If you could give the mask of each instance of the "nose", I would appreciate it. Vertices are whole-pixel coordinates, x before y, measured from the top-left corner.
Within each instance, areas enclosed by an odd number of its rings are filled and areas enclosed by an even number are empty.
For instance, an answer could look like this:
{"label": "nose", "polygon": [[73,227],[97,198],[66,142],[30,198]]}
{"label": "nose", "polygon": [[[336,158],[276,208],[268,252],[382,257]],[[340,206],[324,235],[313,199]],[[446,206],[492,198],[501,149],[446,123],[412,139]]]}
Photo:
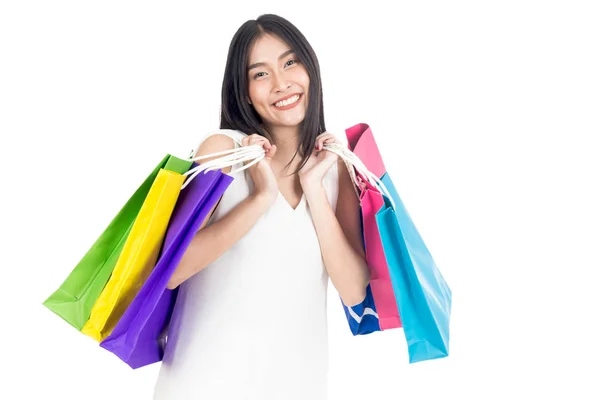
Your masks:
{"label": "nose", "polygon": [[281,92],[285,91],[289,88],[291,87],[291,83],[289,83],[285,77],[285,75],[279,72],[275,72],[273,76],[274,77],[273,82],[274,88],[277,92]]}

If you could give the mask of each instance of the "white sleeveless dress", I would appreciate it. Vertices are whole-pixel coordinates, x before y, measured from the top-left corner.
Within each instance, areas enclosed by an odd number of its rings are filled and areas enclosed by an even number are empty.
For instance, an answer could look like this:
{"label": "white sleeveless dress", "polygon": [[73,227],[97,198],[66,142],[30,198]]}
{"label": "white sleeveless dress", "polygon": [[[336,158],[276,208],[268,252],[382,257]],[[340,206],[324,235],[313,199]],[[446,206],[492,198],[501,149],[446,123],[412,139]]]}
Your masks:
{"label": "white sleeveless dress", "polygon": [[[257,222],[250,231],[214,262],[181,285],[170,326],[165,353],[155,388],[154,400],[317,400],[326,399],[328,366],[327,294],[328,277],[305,195],[294,210],[280,192],[275,203]],[[233,180],[207,224],[211,224],[220,219],[252,192],[253,181],[245,170],[233,174]],[[322,182],[334,213],[338,194],[338,174],[336,162]],[[234,171],[244,165],[240,162],[232,167]]]}

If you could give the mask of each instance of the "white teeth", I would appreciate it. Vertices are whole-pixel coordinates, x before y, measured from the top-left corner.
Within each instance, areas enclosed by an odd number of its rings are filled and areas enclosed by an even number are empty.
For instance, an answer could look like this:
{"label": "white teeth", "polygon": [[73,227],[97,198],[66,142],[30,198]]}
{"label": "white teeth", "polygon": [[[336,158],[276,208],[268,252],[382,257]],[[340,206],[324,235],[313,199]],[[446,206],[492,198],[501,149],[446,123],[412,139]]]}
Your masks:
{"label": "white teeth", "polygon": [[286,100],[278,102],[274,105],[277,107],[283,107],[288,105],[297,101],[300,97],[299,95],[296,95]]}

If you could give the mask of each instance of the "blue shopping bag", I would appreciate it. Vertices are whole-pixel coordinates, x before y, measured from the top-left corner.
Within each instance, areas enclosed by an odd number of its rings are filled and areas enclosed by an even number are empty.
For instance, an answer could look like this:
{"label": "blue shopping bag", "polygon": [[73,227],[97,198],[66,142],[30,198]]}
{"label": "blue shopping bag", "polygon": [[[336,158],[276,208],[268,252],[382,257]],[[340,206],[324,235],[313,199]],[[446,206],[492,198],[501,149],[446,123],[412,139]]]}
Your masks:
{"label": "blue shopping bag", "polygon": [[449,353],[449,329],[452,293],[450,289],[437,267],[427,247],[422,239],[398,194],[387,171],[381,179],[392,198],[393,203],[384,195],[385,204],[376,215],[377,222],[399,310],[408,347],[410,363],[446,357]]}
{"label": "blue shopping bag", "polygon": [[366,335],[377,331],[381,331],[379,320],[370,284],[366,287],[366,295],[364,300],[359,304],[351,306],[347,306],[342,302],[343,307],[351,332],[354,336],[359,335]]}

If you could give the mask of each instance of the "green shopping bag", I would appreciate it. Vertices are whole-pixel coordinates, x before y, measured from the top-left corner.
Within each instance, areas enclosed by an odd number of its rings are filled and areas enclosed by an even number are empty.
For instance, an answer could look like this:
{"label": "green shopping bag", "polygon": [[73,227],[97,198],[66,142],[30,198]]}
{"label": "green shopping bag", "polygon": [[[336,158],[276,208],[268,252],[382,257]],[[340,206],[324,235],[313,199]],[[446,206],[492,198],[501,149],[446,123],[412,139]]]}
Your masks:
{"label": "green shopping bag", "polygon": [[110,277],[133,225],[140,210],[160,169],[164,169],[183,174],[193,165],[191,161],[183,160],[167,154],[120,211],[62,284],[43,304],[49,309],[80,331],[88,320],[93,306],[103,290]]}

